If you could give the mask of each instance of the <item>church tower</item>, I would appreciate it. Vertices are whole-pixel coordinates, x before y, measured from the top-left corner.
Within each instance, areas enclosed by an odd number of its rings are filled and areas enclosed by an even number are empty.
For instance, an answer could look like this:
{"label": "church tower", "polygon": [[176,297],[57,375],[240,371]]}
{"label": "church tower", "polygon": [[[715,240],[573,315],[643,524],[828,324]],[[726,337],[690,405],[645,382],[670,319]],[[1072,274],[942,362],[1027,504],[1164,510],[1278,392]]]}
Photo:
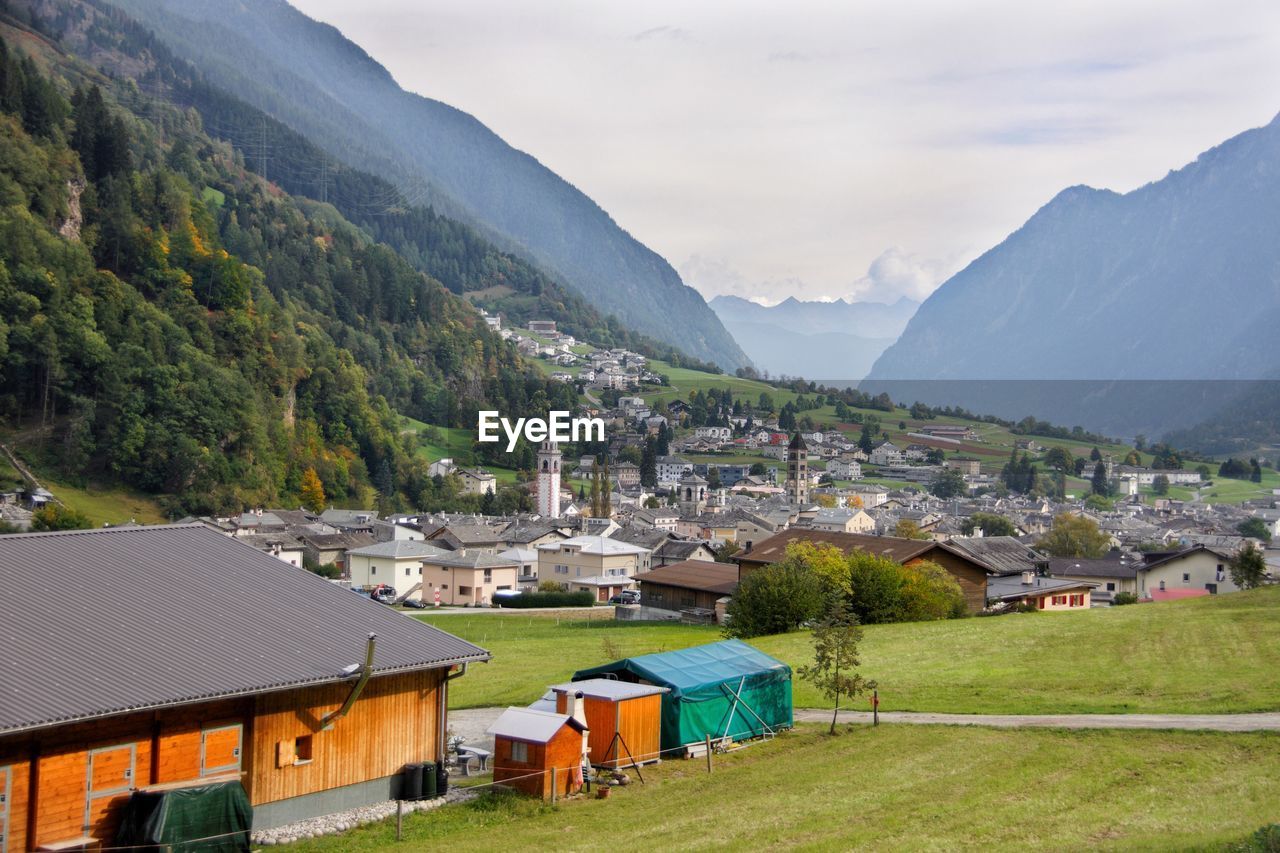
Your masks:
{"label": "church tower", "polygon": [[545,440],[541,445],[537,455],[537,512],[543,517],[549,519],[560,517],[560,499],[562,454],[554,442]]}
{"label": "church tower", "polygon": [[786,489],[788,497],[792,503],[803,506],[809,502],[809,478],[807,458],[807,447],[798,430],[793,437],[787,449],[787,476]]}
{"label": "church tower", "polygon": [[690,471],[678,481],[679,510],[683,518],[694,518],[702,514],[706,507],[708,484],[706,480]]}

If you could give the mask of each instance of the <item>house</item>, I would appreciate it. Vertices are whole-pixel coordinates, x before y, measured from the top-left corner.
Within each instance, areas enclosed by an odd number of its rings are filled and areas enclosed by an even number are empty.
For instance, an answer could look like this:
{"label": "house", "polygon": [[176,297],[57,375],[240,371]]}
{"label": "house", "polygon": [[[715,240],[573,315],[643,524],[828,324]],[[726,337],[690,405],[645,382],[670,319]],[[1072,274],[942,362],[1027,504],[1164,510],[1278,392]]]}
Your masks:
{"label": "house", "polygon": [[963,476],[970,477],[976,477],[980,475],[981,471],[981,463],[979,459],[972,457],[956,457],[954,456],[943,460],[943,464],[944,468],[960,471]]}
{"label": "house", "polygon": [[584,782],[583,764],[587,727],[572,715],[525,708],[509,707],[486,731],[494,737],[493,774],[494,784],[510,788],[544,800],[567,796],[580,790]]}
{"label": "house", "polygon": [[692,463],[678,456],[664,456],[656,459],[656,474],[658,483],[662,485],[673,486],[687,473],[692,472]]}
{"label": "house", "polygon": [[518,567],[517,582],[517,587],[523,591],[537,588],[538,582],[537,570],[538,566],[538,557],[536,548],[530,547],[512,547],[502,552],[497,556],[515,563]]}
{"label": "house", "polygon": [[605,601],[622,590],[634,588],[633,577],[649,565],[650,552],[646,548],[598,535],[584,535],[538,546],[539,557],[538,575],[541,580],[558,582],[569,591],[589,590],[595,594],[598,601]]}
{"label": "house", "polygon": [[365,589],[382,585],[393,587],[398,600],[408,597],[422,599],[421,591],[423,579],[423,559],[453,553],[422,541],[406,540],[391,540],[347,551],[347,571],[352,588]]}
{"label": "house", "polygon": [[580,700],[582,717],[588,725],[588,756],[593,766],[615,769],[660,761],[660,744],[662,695],[668,692],[668,688],[606,679],[589,679],[552,686],[549,692],[553,695],[556,713],[572,715]]}
{"label": "house", "polygon": [[737,741],[770,734],[794,726],[790,667],[739,640],[727,640],[700,646],[624,659],[574,673],[573,681],[605,678],[628,683],[653,685],[669,688],[662,696],[661,748],[666,753],[705,743],[707,737]]}
{"label": "house", "polygon": [[261,829],[392,799],[399,794],[401,770],[407,763],[444,761],[447,706],[444,685],[451,671],[490,657],[484,650],[197,524],[14,535],[0,538],[0,583],[11,589],[24,583],[34,565],[58,588],[92,590],[80,605],[64,597],[0,596],[0,616],[9,653],[0,662],[0,680],[6,687],[0,706],[0,767],[5,779],[3,810],[6,850],[25,850],[73,842],[91,847],[113,841],[122,809],[132,791],[240,780],[253,807],[253,828]]}
{"label": "house", "polygon": [[1116,549],[1098,559],[1053,557],[1049,559],[1048,573],[1051,577],[1097,584],[1091,600],[1096,603],[1110,603],[1116,594],[1122,592],[1138,594],[1137,576],[1139,567],[1143,562],[1140,556],[1129,555]]}
{"label": "house", "polygon": [[851,459],[833,459],[827,463],[826,472],[835,480],[856,480],[862,477],[861,463]]}
{"label": "house", "polygon": [[960,439],[970,439],[975,437],[975,432],[969,427],[961,425],[933,425],[921,427],[919,431],[927,435],[941,438]]}
{"label": "house", "polygon": [[738,570],[735,564],[701,561],[685,561],[653,569],[636,577],[640,589],[641,618],[680,618],[682,611],[696,611],[708,621],[720,621],[715,618],[718,600],[735,593],[738,583]]}
{"label": "house", "polygon": [[860,509],[824,508],[819,510],[809,523],[814,529],[836,531],[848,533],[869,533],[875,530],[876,522],[868,513]]}
{"label": "house", "polygon": [[453,459],[445,457],[433,462],[428,467],[428,477],[434,477],[438,476],[445,477],[452,473],[456,467]]}
{"label": "house", "polygon": [[610,471],[614,481],[618,486],[623,488],[637,486],[640,484],[640,470],[639,466],[631,462],[623,461],[611,467]]}
{"label": "house", "polygon": [[1145,554],[1143,563],[1137,569],[1138,593],[1140,597],[1149,597],[1152,592],[1176,589],[1203,589],[1212,594],[1237,591],[1238,587],[1232,581],[1229,571],[1230,556],[1220,551],[1201,545],[1194,545],[1188,548],[1173,552]]}
{"label": "house", "polygon": [[320,566],[332,565],[342,572],[346,571],[345,558],[348,551],[374,544],[375,540],[371,534],[367,533],[341,531],[327,525],[311,525],[303,528],[293,528],[296,536],[303,546],[305,560]]}
{"label": "house", "polygon": [[429,591],[432,600],[438,591],[441,603],[449,605],[484,606],[491,603],[495,592],[517,590],[522,567],[519,561],[487,552],[464,549],[453,552],[442,551],[422,558],[421,578],[423,597]]}
{"label": "house", "polygon": [[651,509],[647,508],[636,511],[632,516],[631,522],[633,526],[670,532],[675,532],[680,513],[675,507],[660,507]]}
{"label": "house", "polygon": [[509,546],[504,534],[508,525],[504,523],[492,524],[477,519],[454,524],[449,524],[434,531],[428,537],[428,541],[455,550],[481,551],[495,554]]}
{"label": "house", "polygon": [[1018,575],[995,577],[988,580],[988,604],[1028,604],[1039,610],[1088,610],[1091,605],[1091,592],[1096,587],[1095,583],[1042,576],[1034,572],[1029,571]]}
{"label": "house", "polygon": [[904,464],[906,460],[903,451],[890,442],[886,441],[873,449],[869,455],[868,461],[872,464],[880,466]]}
{"label": "house", "polygon": [[496,476],[490,472],[480,469],[458,469],[457,473],[462,480],[464,494],[482,495],[496,492]]}
{"label": "house", "polygon": [[236,537],[240,542],[279,559],[293,566],[302,567],[304,563],[305,547],[301,541],[287,532],[251,534]]}
{"label": "house", "polygon": [[987,599],[986,591],[988,575],[996,573],[973,557],[947,543],[891,537],[836,532],[792,527],[777,534],[732,557],[739,565],[741,579],[751,571],[784,559],[788,545],[801,542],[817,545],[830,545],[846,553],[858,550],[884,557],[904,565],[922,561],[934,562],[949,572],[958,581],[969,611],[977,612],[985,608]]}
{"label": "house", "polygon": [[556,333],[556,321],[552,320],[530,320],[527,325],[527,329],[531,332],[542,334]]}

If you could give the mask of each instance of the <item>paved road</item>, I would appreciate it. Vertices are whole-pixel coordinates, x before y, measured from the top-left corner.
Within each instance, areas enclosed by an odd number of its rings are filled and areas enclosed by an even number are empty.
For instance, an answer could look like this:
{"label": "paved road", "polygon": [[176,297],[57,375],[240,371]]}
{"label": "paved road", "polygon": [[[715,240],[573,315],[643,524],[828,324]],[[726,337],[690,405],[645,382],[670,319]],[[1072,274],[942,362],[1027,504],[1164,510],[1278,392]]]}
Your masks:
{"label": "paved road", "polygon": [[[907,712],[881,712],[880,720],[886,723],[962,725],[1014,728],[1034,727],[1080,729],[1210,730],[1227,732],[1280,731],[1280,713],[1229,714],[1221,715],[1108,714],[1072,715],[981,715]],[[795,713],[796,722],[830,722],[831,710],[797,709]],[[871,712],[840,711],[838,721],[849,723],[871,723]]]}

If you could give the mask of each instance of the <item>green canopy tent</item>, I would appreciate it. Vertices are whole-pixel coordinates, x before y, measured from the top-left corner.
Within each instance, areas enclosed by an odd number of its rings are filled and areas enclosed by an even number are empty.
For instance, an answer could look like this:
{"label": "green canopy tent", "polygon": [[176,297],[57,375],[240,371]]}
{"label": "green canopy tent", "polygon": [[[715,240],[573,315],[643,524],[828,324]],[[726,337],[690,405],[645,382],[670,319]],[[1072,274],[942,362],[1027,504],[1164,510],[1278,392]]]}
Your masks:
{"label": "green canopy tent", "polygon": [[738,640],[728,640],[682,650],[639,656],[576,672],[572,679],[608,678],[668,687],[670,691],[662,696],[661,747],[665,751],[704,741],[705,737],[739,740],[765,735],[793,726],[791,667]]}

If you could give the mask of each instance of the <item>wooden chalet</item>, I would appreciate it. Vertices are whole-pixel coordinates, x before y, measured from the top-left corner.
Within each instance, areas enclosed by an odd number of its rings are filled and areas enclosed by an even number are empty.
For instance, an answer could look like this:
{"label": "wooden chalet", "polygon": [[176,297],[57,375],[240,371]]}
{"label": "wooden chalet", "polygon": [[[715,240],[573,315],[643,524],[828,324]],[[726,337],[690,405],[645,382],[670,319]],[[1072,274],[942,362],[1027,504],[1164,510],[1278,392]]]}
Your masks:
{"label": "wooden chalet", "polygon": [[635,577],[640,589],[640,606],[649,608],[678,612],[690,609],[715,613],[718,600],[734,593],[738,585],[739,569],[733,564],[699,560],[689,560],[657,568]]}
{"label": "wooden chalet", "polygon": [[[488,652],[200,525],[175,525],[0,536],[0,584],[12,592],[0,597],[0,620],[8,649],[0,661],[0,821],[6,851],[70,844],[110,844],[123,806],[133,791],[227,780],[240,780],[254,808],[253,828],[265,828],[395,797],[404,765],[444,759],[448,680]],[[69,595],[38,594],[29,581],[37,575],[43,589],[75,590]]]}
{"label": "wooden chalet", "polygon": [[968,608],[973,613],[986,607],[988,576],[1001,573],[960,549],[943,542],[849,533],[803,528],[789,528],[755,544],[750,550],[735,555],[733,559],[738,563],[740,578],[761,567],[778,562],[785,558],[787,547],[794,542],[833,546],[846,553],[862,551],[890,559],[903,565],[930,560],[945,569],[959,582]]}

